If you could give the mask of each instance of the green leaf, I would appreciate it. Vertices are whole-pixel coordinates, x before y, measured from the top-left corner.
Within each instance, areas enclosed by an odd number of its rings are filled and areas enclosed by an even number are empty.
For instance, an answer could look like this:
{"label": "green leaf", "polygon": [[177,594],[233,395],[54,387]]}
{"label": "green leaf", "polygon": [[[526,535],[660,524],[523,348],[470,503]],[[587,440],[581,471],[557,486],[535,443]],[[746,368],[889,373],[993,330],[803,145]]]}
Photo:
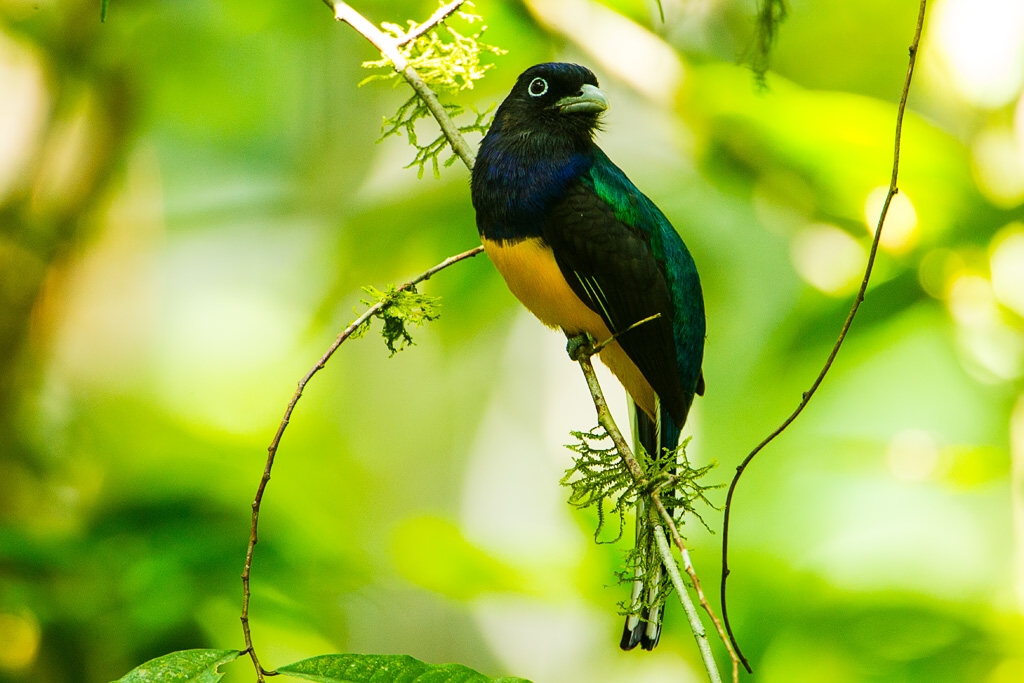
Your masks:
{"label": "green leaf", "polygon": [[105,21],[107,15],[107,11],[109,2],[109,0],[101,0],[101,23]]}
{"label": "green leaf", "polygon": [[195,649],[175,652],[153,659],[135,668],[115,683],[217,683],[224,675],[217,670],[219,666],[237,659],[242,653],[236,650]]}
{"label": "green leaf", "polygon": [[318,656],[279,668],[278,673],[323,683],[530,683],[524,679],[511,677],[492,679],[460,664],[449,664],[431,665],[406,655],[378,655],[336,654]]}

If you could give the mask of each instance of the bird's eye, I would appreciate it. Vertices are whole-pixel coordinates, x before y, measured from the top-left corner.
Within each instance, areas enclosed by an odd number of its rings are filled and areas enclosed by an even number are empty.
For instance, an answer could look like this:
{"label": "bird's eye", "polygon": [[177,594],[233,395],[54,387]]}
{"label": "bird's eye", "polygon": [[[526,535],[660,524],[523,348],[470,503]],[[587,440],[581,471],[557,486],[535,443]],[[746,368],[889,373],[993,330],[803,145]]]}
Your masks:
{"label": "bird's eye", "polygon": [[534,97],[542,97],[548,90],[548,83],[544,78],[538,77],[532,80],[528,87],[529,94]]}

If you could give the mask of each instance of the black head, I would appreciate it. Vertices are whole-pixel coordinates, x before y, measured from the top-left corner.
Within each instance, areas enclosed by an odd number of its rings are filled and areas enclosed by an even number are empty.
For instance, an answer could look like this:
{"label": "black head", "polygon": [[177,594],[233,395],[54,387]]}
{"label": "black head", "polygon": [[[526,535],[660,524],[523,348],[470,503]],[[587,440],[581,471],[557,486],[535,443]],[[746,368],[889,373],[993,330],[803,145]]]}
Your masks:
{"label": "black head", "polygon": [[544,63],[533,66],[522,73],[496,113],[495,122],[506,135],[543,133],[572,137],[584,137],[589,141],[598,125],[599,116],[608,108],[608,99],[599,88],[596,76],[587,68],[571,63]]}

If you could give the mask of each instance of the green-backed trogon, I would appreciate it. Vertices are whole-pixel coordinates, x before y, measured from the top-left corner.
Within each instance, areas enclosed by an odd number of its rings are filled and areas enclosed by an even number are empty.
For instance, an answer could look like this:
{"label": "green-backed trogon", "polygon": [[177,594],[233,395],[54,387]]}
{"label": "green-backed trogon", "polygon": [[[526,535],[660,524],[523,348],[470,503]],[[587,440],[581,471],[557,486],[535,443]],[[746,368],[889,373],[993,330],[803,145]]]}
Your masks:
{"label": "green-backed trogon", "polygon": [[[647,453],[655,457],[675,448],[695,395],[703,395],[704,305],[698,273],[689,251],[666,217],[593,142],[594,135],[608,102],[591,70],[572,64],[547,62],[524,71],[496,112],[494,121],[482,142],[472,174],[472,199],[484,248],[515,296],[545,324],[575,336],[586,332],[598,342],[619,336],[601,351],[600,357],[622,383],[633,402],[634,434]],[[663,567],[655,560],[640,564],[658,568],[636,573],[621,648],[653,648],[660,638]],[[638,535],[638,551],[655,558],[651,537]],[[652,315],[653,320],[629,328]]]}

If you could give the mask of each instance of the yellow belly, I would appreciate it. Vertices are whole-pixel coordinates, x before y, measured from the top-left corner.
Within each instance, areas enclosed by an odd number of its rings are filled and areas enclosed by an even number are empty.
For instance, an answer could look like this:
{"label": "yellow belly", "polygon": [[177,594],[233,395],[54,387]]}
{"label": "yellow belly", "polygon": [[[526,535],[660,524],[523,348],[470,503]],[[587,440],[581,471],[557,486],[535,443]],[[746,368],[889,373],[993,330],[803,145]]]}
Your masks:
{"label": "yellow belly", "polygon": [[[510,290],[541,322],[550,327],[559,328],[572,335],[586,332],[599,342],[611,338],[611,333],[598,314],[591,310],[573,291],[563,276],[549,247],[537,237],[513,243],[502,244],[484,239],[483,244],[489,257],[504,278]],[[620,381],[637,405],[655,420],[655,394],[649,383],[616,341],[601,350],[600,358]]]}

